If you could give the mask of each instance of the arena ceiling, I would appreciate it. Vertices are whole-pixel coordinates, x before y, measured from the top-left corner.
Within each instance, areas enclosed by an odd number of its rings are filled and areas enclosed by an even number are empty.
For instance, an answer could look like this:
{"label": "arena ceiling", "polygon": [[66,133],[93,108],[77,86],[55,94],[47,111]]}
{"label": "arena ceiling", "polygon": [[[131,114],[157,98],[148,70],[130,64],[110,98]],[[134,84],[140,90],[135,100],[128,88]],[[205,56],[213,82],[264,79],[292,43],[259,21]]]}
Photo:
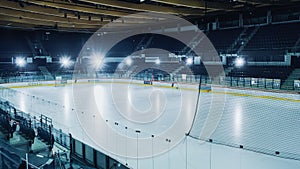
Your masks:
{"label": "arena ceiling", "polygon": [[[55,29],[64,30],[95,30],[111,21],[123,16],[125,16],[139,12],[149,12],[173,14],[187,19],[200,18],[209,15],[224,13],[225,12],[242,11],[249,8],[261,8],[271,6],[292,6],[299,2],[300,0],[43,0],[0,0],[0,27],[36,28]],[[126,26],[143,22],[151,21],[152,18],[142,18],[134,17],[124,21],[120,21],[120,26]]]}

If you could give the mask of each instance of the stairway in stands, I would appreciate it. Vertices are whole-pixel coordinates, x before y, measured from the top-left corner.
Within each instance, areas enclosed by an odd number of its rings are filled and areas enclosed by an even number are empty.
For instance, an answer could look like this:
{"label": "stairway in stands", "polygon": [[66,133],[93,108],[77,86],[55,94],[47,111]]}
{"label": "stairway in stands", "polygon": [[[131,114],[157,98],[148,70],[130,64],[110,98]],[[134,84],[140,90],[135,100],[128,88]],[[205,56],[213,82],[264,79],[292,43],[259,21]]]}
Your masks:
{"label": "stairway in stands", "polygon": [[185,68],[186,67],[182,65],[182,66],[179,67],[170,74],[173,74],[174,75],[181,71],[181,70]]}
{"label": "stairway in stands", "polygon": [[39,40],[33,40],[28,36],[27,35],[26,39],[29,46],[31,50],[33,55],[36,56],[48,56],[48,53],[44,47],[41,41]]}
{"label": "stairway in stands", "polygon": [[300,48],[300,37],[299,37],[296,42],[292,49],[292,52],[298,52],[298,51]]}
{"label": "stairway in stands", "polygon": [[45,78],[45,80],[54,80],[54,77],[53,76],[49,71],[46,66],[40,66],[38,67]]}
{"label": "stairway in stands", "polygon": [[295,80],[299,80],[300,78],[300,68],[296,68],[298,69],[295,69],[283,83],[282,85],[282,89],[287,90],[293,90],[294,88],[294,82]]}
{"label": "stairway in stands", "polygon": [[148,37],[150,36],[144,36],[141,40],[141,42],[140,40],[136,47],[137,52],[139,50],[147,49],[147,48],[151,43],[153,39],[153,36]]}
{"label": "stairway in stands", "polygon": [[244,40],[244,38],[248,36],[248,31],[251,29],[247,27],[245,27],[238,37],[237,39],[236,37],[236,39],[227,50],[227,53],[236,53],[239,48],[242,44]]}
{"label": "stairway in stands", "polygon": [[245,47],[248,43],[253,37],[259,29],[261,27],[257,26],[253,29],[253,30],[249,32],[247,31],[245,32],[248,32],[245,37],[244,39],[243,37],[243,43],[239,43],[241,44],[238,49],[237,52],[238,55]]}
{"label": "stairway in stands", "polygon": [[[186,55],[190,55],[195,48],[198,47],[198,46],[206,36],[203,36],[203,34],[199,33],[187,44],[189,45],[187,45],[180,51]],[[208,33],[207,34],[208,36]]]}
{"label": "stairway in stands", "polygon": [[225,68],[224,73],[225,71],[225,76],[229,76],[227,75],[235,68],[233,66]]}

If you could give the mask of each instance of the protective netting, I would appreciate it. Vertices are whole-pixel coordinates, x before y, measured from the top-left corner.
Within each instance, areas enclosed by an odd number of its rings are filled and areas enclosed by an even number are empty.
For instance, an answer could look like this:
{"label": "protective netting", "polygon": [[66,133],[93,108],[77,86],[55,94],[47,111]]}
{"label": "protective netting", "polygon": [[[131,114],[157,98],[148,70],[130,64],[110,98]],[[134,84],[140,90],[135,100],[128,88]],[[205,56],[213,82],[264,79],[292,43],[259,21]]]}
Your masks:
{"label": "protective netting", "polygon": [[[239,148],[241,147],[245,149],[266,154],[273,155],[285,158],[300,160],[300,122],[299,124],[300,116],[299,108],[300,96],[295,94],[275,93],[246,90],[237,90],[229,89],[226,91],[220,89],[213,94],[202,93],[200,99],[199,106],[199,110],[196,116],[190,135],[198,139],[215,143]],[[203,126],[210,126],[216,122],[212,120],[208,122],[207,117],[215,112],[209,112],[209,106],[220,106],[217,102],[213,103],[208,100],[215,95],[218,97],[220,95],[226,95],[226,100],[223,113],[214,132],[211,135],[209,139],[201,137],[206,132]]]}

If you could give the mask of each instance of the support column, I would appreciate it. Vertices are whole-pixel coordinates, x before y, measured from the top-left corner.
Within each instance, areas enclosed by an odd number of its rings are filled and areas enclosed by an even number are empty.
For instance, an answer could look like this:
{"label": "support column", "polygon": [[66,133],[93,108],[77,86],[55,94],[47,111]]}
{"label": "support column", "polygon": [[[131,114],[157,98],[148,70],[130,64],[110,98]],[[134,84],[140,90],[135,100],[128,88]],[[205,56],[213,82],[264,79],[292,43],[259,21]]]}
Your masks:
{"label": "support column", "polygon": [[243,27],[243,14],[241,12],[239,15],[239,27]]}
{"label": "support column", "polygon": [[267,24],[271,24],[272,22],[272,15],[270,9],[267,13]]}
{"label": "support column", "polygon": [[215,20],[215,27],[217,31],[220,27],[219,26],[219,19],[217,17]]}
{"label": "support column", "polygon": [[3,168],[2,164],[4,164],[2,155],[2,151],[0,149],[0,169],[4,169]]}

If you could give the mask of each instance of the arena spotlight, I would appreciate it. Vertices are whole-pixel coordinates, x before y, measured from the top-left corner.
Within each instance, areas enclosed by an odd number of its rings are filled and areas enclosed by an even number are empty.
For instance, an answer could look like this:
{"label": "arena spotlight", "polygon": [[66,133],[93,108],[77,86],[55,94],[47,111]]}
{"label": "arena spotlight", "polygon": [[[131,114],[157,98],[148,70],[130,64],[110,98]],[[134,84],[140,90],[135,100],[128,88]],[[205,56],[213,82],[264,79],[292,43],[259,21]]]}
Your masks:
{"label": "arena spotlight", "polygon": [[191,58],[187,58],[186,61],[187,66],[188,65],[192,65],[193,63],[193,59]]}
{"label": "arena spotlight", "polygon": [[126,65],[129,66],[131,65],[133,61],[132,60],[131,58],[127,58],[125,61]]}
{"label": "arena spotlight", "polygon": [[240,67],[244,66],[245,62],[244,58],[239,57],[237,58],[236,58],[234,63],[236,67]]}
{"label": "arena spotlight", "polygon": [[61,67],[65,68],[69,68],[72,64],[72,62],[69,57],[61,57],[59,63],[60,61]]}
{"label": "arena spotlight", "polygon": [[26,65],[26,61],[25,58],[21,57],[17,57],[15,62],[17,66],[22,67],[24,67]]}
{"label": "arena spotlight", "polygon": [[92,65],[94,69],[98,70],[102,68],[104,65],[104,56],[102,54],[98,53],[93,53],[95,54],[92,54],[91,58],[90,62],[91,60],[91,65]]}
{"label": "arena spotlight", "polygon": [[156,59],[155,62],[155,64],[159,65],[160,63],[160,59]]}

